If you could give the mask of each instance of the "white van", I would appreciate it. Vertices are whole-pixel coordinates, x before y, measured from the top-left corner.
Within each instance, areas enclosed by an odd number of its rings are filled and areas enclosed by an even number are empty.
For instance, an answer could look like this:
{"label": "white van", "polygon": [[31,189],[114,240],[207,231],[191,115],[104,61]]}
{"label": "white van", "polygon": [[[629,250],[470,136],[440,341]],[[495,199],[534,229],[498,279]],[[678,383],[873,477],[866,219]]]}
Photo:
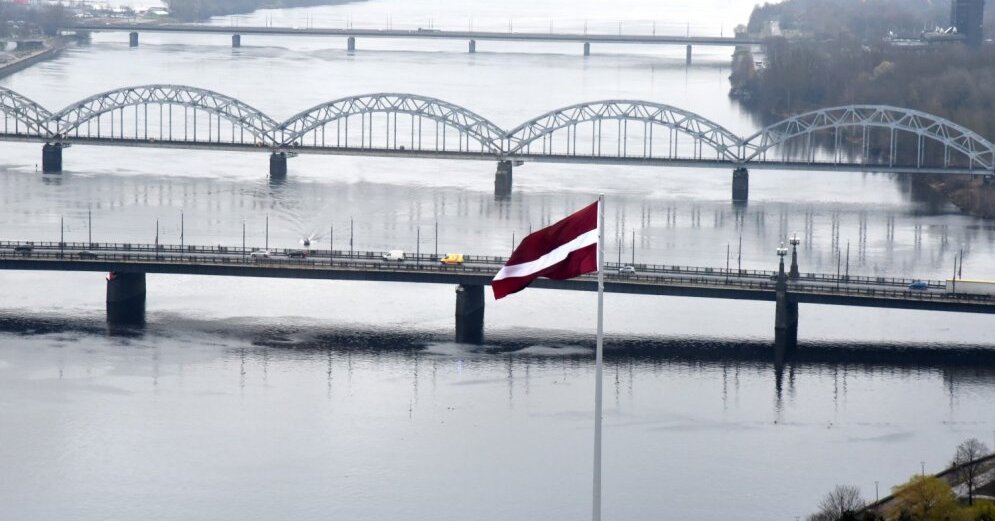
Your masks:
{"label": "white van", "polygon": [[405,254],[403,250],[390,250],[382,255],[383,261],[394,261],[401,262],[405,261]]}

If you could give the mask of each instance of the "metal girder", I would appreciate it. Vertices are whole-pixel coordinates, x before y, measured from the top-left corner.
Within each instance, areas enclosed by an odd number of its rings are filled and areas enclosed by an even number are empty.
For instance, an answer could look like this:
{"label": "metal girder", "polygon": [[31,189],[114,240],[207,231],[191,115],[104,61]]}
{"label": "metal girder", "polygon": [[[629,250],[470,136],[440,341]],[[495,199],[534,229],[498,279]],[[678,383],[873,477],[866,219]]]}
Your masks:
{"label": "metal girder", "polygon": [[68,106],[50,117],[55,133],[62,138],[88,121],[114,110],[143,104],[160,105],[176,105],[205,111],[217,115],[248,132],[267,145],[279,145],[273,142],[271,135],[272,130],[277,127],[277,123],[264,113],[234,98],[209,90],[179,85],[145,85],[118,89],[95,95]]}
{"label": "metal girder", "polygon": [[8,127],[4,129],[4,133],[10,133],[37,136],[50,136],[47,123],[51,116],[49,111],[34,101],[14,91],[0,87],[0,111],[5,117],[11,117],[18,123],[23,123],[23,128],[17,123],[13,129]]}
{"label": "metal girder", "polygon": [[914,134],[923,138],[932,140],[964,154],[972,166],[977,165],[982,169],[995,170],[995,145],[972,130],[935,115],[915,110],[889,106],[867,105],[849,105],[817,110],[795,116],[766,127],[744,141],[742,156],[744,162],[756,161],[767,151],[800,136],[810,135],[823,130],[846,128],[881,128]]}
{"label": "metal girder", "polygon": [[325,125],[350,116],[376,113],[395,114],[405,114],[438,122],[458,130],[461,134],[478,142],[489,152],[500,153],[500,144],[504,131],[485,118],[463,107],[434,98],[416,95],[399,93],[376,93],[343,98],[321,104],[301,112],[282,123],[274,133],[284,146],[290,146],[302,139],[306,134]]}
{"label": "metal girder", "polygon": [[734,161],[739,160],[740,138],[722,126],[697,114],[667,105],[644,101],[632,100],[609,100],[577,104],[549,112],[533,119],[508,132],[505,137],[504,150],[509,154],[514,154],[522,151],[532,143],[561,129],[581,123],[604,120],[625,120],[663,126],[693,138],[695,142],[706,145],[715,151],[718,157]]}

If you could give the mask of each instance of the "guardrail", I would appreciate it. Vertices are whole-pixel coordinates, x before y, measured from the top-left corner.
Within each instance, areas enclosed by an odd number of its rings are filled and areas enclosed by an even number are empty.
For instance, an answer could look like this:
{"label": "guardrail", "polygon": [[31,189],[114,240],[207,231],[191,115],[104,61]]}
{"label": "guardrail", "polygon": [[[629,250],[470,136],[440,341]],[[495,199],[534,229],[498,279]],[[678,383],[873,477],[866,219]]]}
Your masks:
{"label": "guardrail", "polygon": [[[210,254],[249,255],[254,251],[265,251],[261,247],[184,245],[143,243],[99,243],[69,242],[63,243],[44,241],[28,242],[0,241],[0,249],[21,246],[30,246],[34,249],[47,249],[77,251],[118,251],[155,252],[183,254]],[[770,279],[777,275],[777,271],[738,269],[639,263],[634,264],[606,262],[606,271],[616,271],[623,266],[631,265],[639,272],[661,273],[694,274],[736,278],[757,278]],[[799,276],[801,281],[899,286],[905,288],[917,281],[926,282],[931,289],[945,289],[945,281],[906,278],[848,275],[804,273]],[[357,250],[329,250],[294,248],[270,248],[269,253],[286,256],[292,252],[305,252],[310,258],[381,258],[385,251]],[[466,263],[478,263],[502,267],[507,261],[508,257],[468,255],[463,256]],[[405,252],[406,260],[428,263],[439,262],[440,255],[425,253],[420,254]]]}
{"label": "guardrail", "polygon": [[[470,257],[479,264],[447,265],[438,262],[434,255],[424,254],[405,262],[382,261],[380,252],[341,252],[337,250],[311,251],[310,256],[301,258],[275,257],[253,259],[246,248],[162,245],[134,245],[94,243],[87,248],[76,248],[68,244],[31,242],[32,251],[23,253],[4,248],[29,245],[0,240],[0,262],[7,259],[50,261],[68,261],[80,263],[118,262],[142,264],[150,263],[195,266],[238,266],[256,268],[289,268],[307,270],[418,272],[491,277],[504,261],[501,257]],[[616,283],[680,287],[702,287],[718,289],[775,292],[776,282],[767,278],[733,276],[735,272],[708,268],[693,268],[693,272],[675,272],[663,266],[648,265],[660,270],[625,274],[606,269],[606,280]],[[898,299],[910,301],[962,303],[995,305],[995,298],[985,295],[955,294],[852,286],[852,280],[846,285],[840,285],[841,280],[835,279],[818,286],[807,286],[788,283],[792,294]],[[79,252],[88,252],[95,253],[93,258],[79,258]],[[580,280],[595,281],[596,275],[585,275]],[[820,277],[812,276],[801,280],[820,282]]]}

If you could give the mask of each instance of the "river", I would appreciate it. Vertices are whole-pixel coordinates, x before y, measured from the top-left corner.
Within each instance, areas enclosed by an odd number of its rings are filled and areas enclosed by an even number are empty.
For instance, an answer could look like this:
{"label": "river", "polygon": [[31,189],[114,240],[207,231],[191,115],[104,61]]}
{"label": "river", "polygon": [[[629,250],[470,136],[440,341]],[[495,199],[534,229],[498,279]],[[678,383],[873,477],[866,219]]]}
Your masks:
{"label": "river", "polygon": [[[533,290],[487,305],[485,346],[452,345],[453,287],[397,284],[148,276],[148,325],[138,331],[108,331],[103,315],[104,281],[100,274],[1,272],[0,314],[0,519],[49,518],[271,519],[278,518],[519,519],[586,518],[590,511],[594,295]],[[753,171],[749,205],[730,204],[730,171],[533,164],[517,167],[511,201],[493,200],[494,163],[303,156],[291,159],[287,181],[268,180],[266,154],[72,147],[64,152],[64,174],[40,175],[40,145],[5,144],[0,166],[0,239],[59,240],[61,218],[67,240],[148,241],[179,242],[181,213],[186,243],[240,245],[243,222],[251,245],[262,246],[268,217],[270,246],[295,247],[303,235],[318,235],[318,247],[347,248],[351,221],[355,247],[507,255],[515,238],[607,193],[610,255],[645,262],[774,269],[779,243],[797,231],[801,270],[941,279],[952,272],[954,255],[964,250],[964,278],[995,279],[995,225],[963,215],[892,175]],[[791,519],[811,513],[821,496],[839,482],[857,484],[870,499],[920,470],[945,468],[957,443],[973,435],[991,444],[995,425],[995,329],[987,316],[802,305],[798,359],[779,374],[768,361],[775,309],[766,303],[607,295],[606,304],[605,518]],[[142,34],[139,48],[128,48],[125,34],[97,34],[92,42],[0,81],[51,109],[120,86],[167,82],[204,87],[239,98],[279,120],[324,101],[360,93],[399,91],[434,96],[472,109],[507,129],[548,110],[592,99],[632,98],[659,101],[697,112],[744,136],[758,129],[752,117],[728,98],[729,49],[696,49],[692,67],[684,65],[684,48],[599,47],[585,60],[579,45],[478,42],[477,55],[465,54],[465,42],[362,40],[352,55],[340,39],[243,36],[243,48],[231,49],[228,37]],[[641,31],[663,33],[726,34],[749,17],[752,1],[598,2],[378,0],[337,6],[263,11],[210,21],[221,25],[365,26],[546,30]]]}

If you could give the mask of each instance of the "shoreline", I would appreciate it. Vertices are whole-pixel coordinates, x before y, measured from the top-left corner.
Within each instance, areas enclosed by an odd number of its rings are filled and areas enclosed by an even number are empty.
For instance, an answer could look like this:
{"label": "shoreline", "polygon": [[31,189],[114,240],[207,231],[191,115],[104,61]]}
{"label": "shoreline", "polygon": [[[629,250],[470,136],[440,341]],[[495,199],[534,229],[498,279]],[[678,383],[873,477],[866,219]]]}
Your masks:
{"label": "shoreline", "polygon": [[33,65],[55,57],[64,50],[68,46],[68,42],[61,38],[52,38],[45,41],[46,47],[37,51],[26,54],[15,59],[0,66],[0,78],[4,78],[10,75],[25,69]]}

